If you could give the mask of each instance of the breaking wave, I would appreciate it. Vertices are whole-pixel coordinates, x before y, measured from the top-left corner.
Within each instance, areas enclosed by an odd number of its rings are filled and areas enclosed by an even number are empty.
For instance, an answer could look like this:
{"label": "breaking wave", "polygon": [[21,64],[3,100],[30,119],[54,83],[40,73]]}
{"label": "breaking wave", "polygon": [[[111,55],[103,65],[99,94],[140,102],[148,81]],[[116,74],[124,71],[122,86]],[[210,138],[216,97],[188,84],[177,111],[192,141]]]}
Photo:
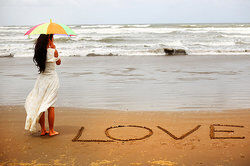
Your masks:
{"label": "breaking wave", "polygon": [[[147,56],[164,55],[163,48],[185,49],[189,55],[249,55],[250,45],[250,24],[133,24],[123,25],[125,24],[115,25],[69,25],[78,35],[73,37],[59,36],[55,35],[55,42],[56,46],[59,51],[60,56],[112,56],[116,55],[123,56]],[[33,56],[33,47],[37,36],[26,37],[24,34],[31,26],[6,26],[4,27],[0,27],[0,56],[14,54],[14,57],[20,57]]]}

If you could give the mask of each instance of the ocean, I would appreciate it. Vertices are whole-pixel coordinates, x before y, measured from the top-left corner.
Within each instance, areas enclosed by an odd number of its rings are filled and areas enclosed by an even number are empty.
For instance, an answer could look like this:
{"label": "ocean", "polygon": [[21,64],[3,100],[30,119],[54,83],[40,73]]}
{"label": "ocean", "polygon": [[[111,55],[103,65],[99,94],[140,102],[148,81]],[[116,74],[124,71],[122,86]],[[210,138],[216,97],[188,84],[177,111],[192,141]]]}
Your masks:
{"label": "ocean", "polygon": [[[55,42],[62,56],[85,56],[89,54],[98,54],[105,55],[110,54],[124,56],[149,56],[164,55],[163,48],[170,48],[185,49],[189,55],[250,55],[250,24],[146,24],[142,25],[73,25],[69,26],[78,34],[74,37],[55,36]],[[7,26],[5,27],[0,27],[0,56],[4,56],[12,54],[16,57],[22,57],[33,56],[34,41],[39,36],[31,36],[29,38],[23,34],[32,27],[30,26]]]}
{"label": "ocean", "polygon": [[[250,24],[146,24],[142,25],[69,25],[78,35],[74,37],[55,36],[55,44],[62,59],[62,65],[57,67],[60,83],[60,88],[56,105],[58,106],[126,110],[131,111],[135,110],[150,111],[179,111],[218,110],[245,108],[250,108]],[[0,28],[0,74],[0,105],[23,105],[26,97],[33,87],[37,76],[37,70],[32,61],[35,38],[39,36],[23,36],[30,26],[6,26]],[[185,49],[188,56],[165,56],[163,48]],[[4,57],[11,54],[15,57]],[[104,55],[102,56],[87,56],[89,55]]]}

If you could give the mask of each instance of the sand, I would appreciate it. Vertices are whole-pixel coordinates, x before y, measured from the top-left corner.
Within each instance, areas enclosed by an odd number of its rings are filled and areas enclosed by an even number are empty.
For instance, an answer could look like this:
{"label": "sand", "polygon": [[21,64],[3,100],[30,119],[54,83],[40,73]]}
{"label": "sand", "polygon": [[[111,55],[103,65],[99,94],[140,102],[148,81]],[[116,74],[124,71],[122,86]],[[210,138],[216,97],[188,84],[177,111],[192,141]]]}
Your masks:
{"label": "sand", "polygon": [[[69,108],[56,108],[56,114],[55,129],[60,132],[60,135],[52,137],[46,136],[39,136],[39,132],[32,134],[24,130],[24,126],[26,114],[23,106],[0,106],[1,115],[0,118],[0,165],[64,165],[117,166],[133,166],[138,165],[145,166],[150,165],[157,166],[161,165],[165,166],[184,165],[208,165],[245,166],[250,165],[250,109],[238,110],[216,111],[203,111],[175,112],[167,111],[163,112],[131,111],[123,111]],[[47,112],[46,114],[46,126],[47,124]]]}

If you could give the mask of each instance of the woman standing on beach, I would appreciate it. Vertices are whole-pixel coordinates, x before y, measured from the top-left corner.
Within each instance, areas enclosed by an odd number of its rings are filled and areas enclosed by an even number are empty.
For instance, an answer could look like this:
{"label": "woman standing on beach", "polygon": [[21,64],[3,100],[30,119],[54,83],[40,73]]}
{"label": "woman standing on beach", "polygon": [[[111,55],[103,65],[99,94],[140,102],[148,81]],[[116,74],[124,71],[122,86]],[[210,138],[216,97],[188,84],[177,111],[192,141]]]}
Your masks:
{"label": "woman standing on beach", "polygon": [[[58,57],[58,53],[53,42],[53,34],[47,35],[42,33],[36,41],[33,60],[39,70],[39,74],[34,87],[27,97],[26,99],[25,106],[27,116],[26,118],[25,129],[33,132],[36,131],[36,125],[39,121],[41,128],[41,136],[48,134],[51,136],[59,134],[58,132],[54,131],[54,118],[55,120],[54,111],[54,104],[57,98],[57,94],[59,86],[59,81],[58,76],[55,70],[55,66],[61,64],[61,60]],[[49,131],[46,131],[45,124],[45,111],[48,110]]]}

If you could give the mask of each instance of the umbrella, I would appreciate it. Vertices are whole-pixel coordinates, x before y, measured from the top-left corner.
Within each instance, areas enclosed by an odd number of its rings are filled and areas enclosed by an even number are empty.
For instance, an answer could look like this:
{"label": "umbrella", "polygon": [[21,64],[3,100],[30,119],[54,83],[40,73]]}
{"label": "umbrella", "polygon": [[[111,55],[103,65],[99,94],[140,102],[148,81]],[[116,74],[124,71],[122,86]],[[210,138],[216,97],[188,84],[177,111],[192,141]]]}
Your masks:
{"label": "umbrella", "polygon": [[24,34],[26,35],[41,34],[61,34],[69,36],[74,36],[77,34],[67,26],[63,24],[52,23],[52,21],[50,18],[50,23],[44,23],[37,25],[33,27],[28,31]]}

